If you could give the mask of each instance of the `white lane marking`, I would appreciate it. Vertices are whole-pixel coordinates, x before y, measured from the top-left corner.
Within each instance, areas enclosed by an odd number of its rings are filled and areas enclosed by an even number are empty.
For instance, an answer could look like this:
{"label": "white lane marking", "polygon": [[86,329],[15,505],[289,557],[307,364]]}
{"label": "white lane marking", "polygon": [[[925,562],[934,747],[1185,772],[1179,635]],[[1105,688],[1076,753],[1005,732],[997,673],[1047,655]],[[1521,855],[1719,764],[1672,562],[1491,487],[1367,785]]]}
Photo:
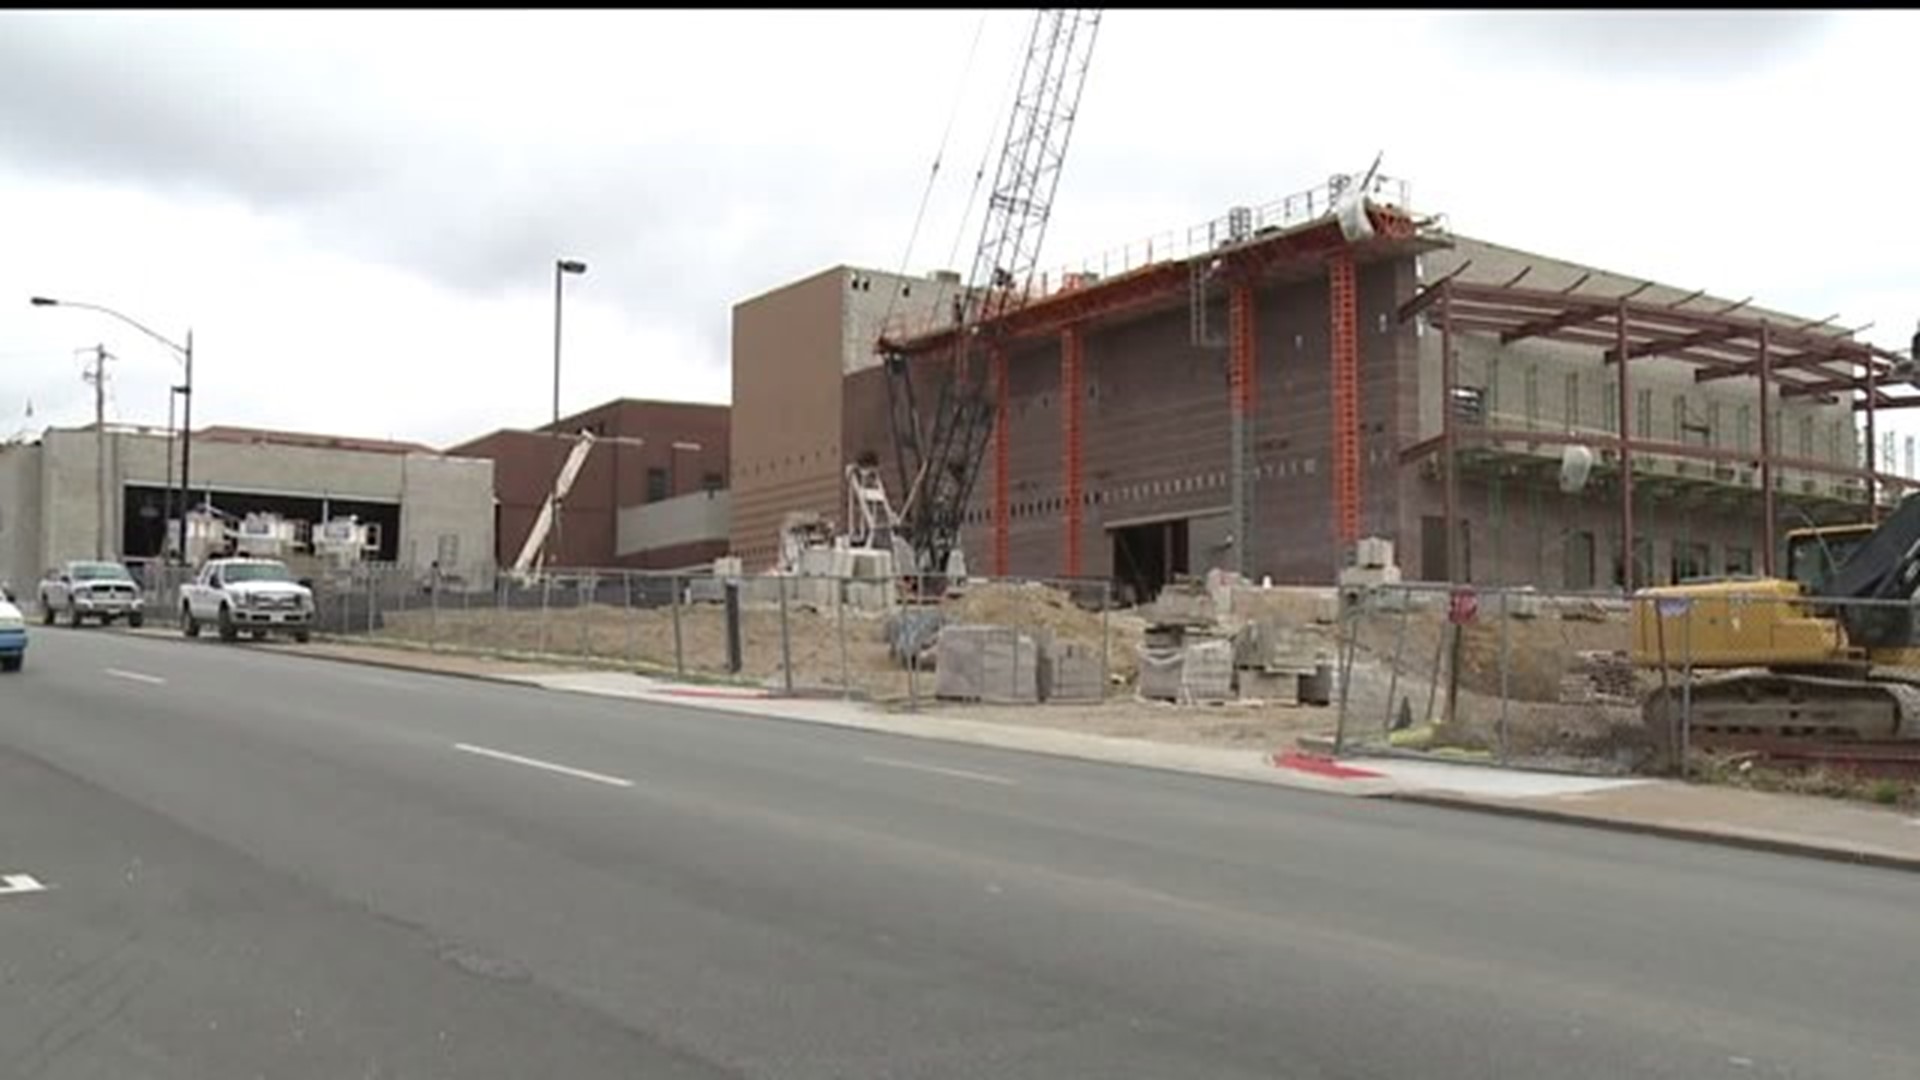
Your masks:
{"label": "white lane marking", "polygon": [[28,874],[0,874],[0,896],[32,893],[46,890],[46,886]]}
{"label": "white lane marking", "polygon": [[623,788],[632,787],[634,782],[626,779],[588,771],[471,744],[457,743],[455,749],[468,753],[545,770],[586,780]]}
{"label": "white lane marking", "polygon": [[891,767],[921,771],[982,782],[1005,785],[1016,785],[1018,781],[1000,776],[888,758],[869,756],[863,756],[861,760],[866,763]]}
{"label": "white lane marking", "polygon": [[103,672],[110,676],[153,685],[166,685],[167,680],[163,678],[130,671],[112,668],[106,668]]}

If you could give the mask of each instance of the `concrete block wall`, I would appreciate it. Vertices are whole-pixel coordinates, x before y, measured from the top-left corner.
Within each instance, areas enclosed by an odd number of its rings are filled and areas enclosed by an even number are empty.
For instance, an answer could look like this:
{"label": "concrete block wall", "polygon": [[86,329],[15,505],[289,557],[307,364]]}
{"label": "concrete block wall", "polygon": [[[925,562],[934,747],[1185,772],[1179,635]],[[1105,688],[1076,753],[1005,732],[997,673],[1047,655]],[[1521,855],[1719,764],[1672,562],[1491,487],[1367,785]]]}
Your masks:
{"label": "concrete block wall", "polygon": [[0,448],[0,582],[10,582],[18,595],[31,599],[35,585],[46,566],[42,558],[42,450],[37,445],[11,445]]}
{"label": "concrete block wall", "polygon": [[[439,536],[457,536],[458,562],[474,574],[491,565],[493,548],[492,461],[421,454],[394,454],[268,444],[196,441],[191,454],[195,491],[211,488],[318,498],[363,499],[401,503],[401,558],[423,569],[437,557]],[[39,516],[38,561],[49,566],[68,559],[93,557],[98,528],[96,434],[89,430],[48,430],[38,450],[38,488],[18,482],[13,495],[0,487],[0,515]],[[131,484],[164,488],[167,482],[167,441],[164,436],[111,430],[107,439],[108,481],[116,495],[109,500],[108,548],[118,550],[123,502],[117,494]],[[33,569],[35,579],[45,566]]]}

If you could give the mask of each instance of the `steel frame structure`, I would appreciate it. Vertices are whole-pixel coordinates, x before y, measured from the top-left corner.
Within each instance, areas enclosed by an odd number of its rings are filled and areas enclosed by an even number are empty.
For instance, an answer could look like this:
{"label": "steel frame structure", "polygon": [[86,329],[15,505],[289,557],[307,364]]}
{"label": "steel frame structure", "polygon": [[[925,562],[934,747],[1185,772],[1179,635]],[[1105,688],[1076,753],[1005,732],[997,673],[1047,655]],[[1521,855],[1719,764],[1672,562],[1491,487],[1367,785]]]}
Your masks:
{"label": "steel frame structure", "polygon": [[[1622,559],[1626,588],[1635,588],[1633,455],[1652,454],[1692,460],[1754,463],[1760,475],[1764,521],[1763,570],[1773,575],[1778,523],[1775,468],[1865,479],[1868,511],[1877,515],[1881,488],[1920,488],[1920,482],[1882,472],[1874,466],[1874,419],[1877,409],[1920,406],[1920,394],[1887,394],[1899,355],[1852,338],[1856,330],[1827,331],[1834,318],[1789,324],[1737,314],[1750,300],[1706,311],[1687,308],[1700,292],[1663,305],[1637,299],[1649,283],[1615,296],[1518,287],[1518,277],[1504,284],[1469,283],[1457,272],[1424,288],[1397,310],[1402,324],[1435,306],[1441,346],[1441,433],[1401,450],[1402,465],[1439,453],[1445,478],[1444,515],[1450,581],[1459,581],[1457,464],[1461,442],[1598,445],[1618,454]],[[1600,348],[1604,365],[1620,364],[1617,430],[1609,437],[1461,425],[1456,419],[1452,396],[1457,385],[1454,335],[1461,332],[1486,333],[1505,345],[1533,337]],[[1737,377],[1755,379],[1759,416],[1759,452],[1632,437],[1631,361],[1664,356],[1691,363],[1697,384]],[[1776,392],[1783,399],[1813,397],[1832,402],[1846,395],[1856,411],[1865,411],[1868,463],[1865,467],[1785,457],[1775,452],[1770,403]]]}

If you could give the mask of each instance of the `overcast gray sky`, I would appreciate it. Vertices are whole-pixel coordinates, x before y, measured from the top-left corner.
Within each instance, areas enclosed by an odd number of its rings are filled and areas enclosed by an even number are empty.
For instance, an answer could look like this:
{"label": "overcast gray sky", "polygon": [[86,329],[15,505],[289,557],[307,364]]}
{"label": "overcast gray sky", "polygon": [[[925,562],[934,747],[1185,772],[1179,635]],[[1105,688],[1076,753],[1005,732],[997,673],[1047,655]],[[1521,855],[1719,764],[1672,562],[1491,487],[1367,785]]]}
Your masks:
{"label": "overcast gray sky", "polygon": [[[955,123],[912,270],[950,264],[973,171],[1000,116],[1030,12],[102,13],[0,14],[0,438],[22,427],[87,422],[92,403],[74,350],[102,341],[117,354],[112,416],[163,422],[171,363],[166,353],[99,316],[27,307],[34,292],[105,303],[176,337],[196,332],[198,423],[228,423],[451,442],[549,415],[553,259],[580,258],[591,268],[567,284],[563,408],[582,408],[617,395],[725,401],[731,304],[832,264],[898,267],[943,127]],[[1458,232],[1807,314],[1878,323],[1867,338],[1904,349],[1920,307],[1912,270],[1920,223],[1900,209],[1916,176],[1908,56],[1920,19],[1911,13],[1624,13],[1118,12],[1105,16],[1042,262],[1062,263],[1309,187],[1385,154],[1384,171],[1412,180],[1417,207],[1446,213]]]}

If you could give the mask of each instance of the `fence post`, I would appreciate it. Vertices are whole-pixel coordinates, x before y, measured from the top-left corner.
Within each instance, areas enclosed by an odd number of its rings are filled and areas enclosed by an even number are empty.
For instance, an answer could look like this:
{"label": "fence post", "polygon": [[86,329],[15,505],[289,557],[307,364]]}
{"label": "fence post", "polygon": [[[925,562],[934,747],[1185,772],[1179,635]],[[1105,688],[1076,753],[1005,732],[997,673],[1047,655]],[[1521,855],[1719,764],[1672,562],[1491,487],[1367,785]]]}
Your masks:
{"label": "fence post", "polygon": [[374,567],[370,565],[367,568],[367,631],[370,638],[374,635],[376,627],[377,585],[377,575]]}
{"label": "fence post", "polygon": [[1107,698],[1112,681],[1110,651],[1111,647],[1110,614],[1113,598],[1112,581],[1109,579],[1102,582],[1101,623],[1102,644],[1100,669],[1101,681],[1099,701],[1104,702]]}
{"label": "fence post", "polygon": [[671,607],[675,671],[677,676],[684,677],[685,673],[683,650],[681,596],[681,577],[675,573],[671,579],[672,592]]}
{"label": "fence post", "polygon": [[1407,590],[1402,589],[1397,592],[1400,597],[1400,617],[1396,630],[1394,651],[1389,674],[1389,684],[1383,720],[1382,736],[1384,744],[1391,745],[1394,717],[1395,701],[1398,696],[1398,685],[1400,669],[1402,664],[1408,623],[1410,619],[1411,597]]}
{"label": "fence post", "polygon": [[1511,626],[1510,599],[1511,589],[1502,585],[1500,596],[1500,635],[1499,639],[1500,689],[1500,709],[1497,733],[1499,760],[1502,765],[1508,764],[1510,759],[1509,727],[1510,675],[1510,640]]}
{"label": "fence post", "polygon": [[438,651],[438,635],[437,630],[439,607],[439,572],[436,564],[431,573],[429,582],[430,596],[429,621],[429,651]]}
{"label": "fence post", "polygon": [[1349,612],[1346,608],[1344,591],[1336,589],[1336,603],[1339,607],[1336,619],[1336,653],[1340,687],[1333,752],[1336,757],[1344,754],[1352,666],[1358,633],[1358,624],[1366,605],[1368,592],[1361,593]]}
{"label": "fence post", "polygon": [[[909,621],[904,624],[902,636],[907,645],[909,704],[910,711],[918,712],[917,669],[919,651],[914,628],[916,624]],[[924,577],[917,572],[913,577],[914,585],[913,596],[917,598],[924,592]],[[916,610],[911,608],[903,608],[901,613],[911,610]]]}
{"label": "fence post", "polygon": [[836,617],[843,700],[851,700],[850,671],[845,612],[846,602],[847,578],[836,578]]}
{"label": "fence post", "polygon": [[1693,660],[1691,650],[1691,636],[1692,614],[1690,601],[1683,628],[1682,641],[1684,669],[1682,691],[1682,703],[1679,738],[1681,780],[1686,780],[1689,776],[1691,689],[1693,678]]}
{"label": "fence post", "polygon": [[632,583],[633,576],[631,571],[622,571],[623,595],[622,621],[624,641],[623,646],[623,654],[629,667],[637,667],[637,660],[635,640],[635,619],[633,609]]}
{"label": "fence post", "polygon": [[[472,588],[468,585],[460,590],[461,602],[461,617],[460,648],[463,653],[469,653],[473,651],[472,647],[473,617],[471,613]],[[463,577],[463,585],[467,584]]]}
{"label": "fence post", "polygon": [[539,624],[538,654],[544,656],[548,654],[549,642],[549,623],[551,612],[551,603],[552,575],[546,572],[542,572],[541,613]]}
{"label": "fence post", "polygon": [[790,644],[788,605],[788,583],[790,579],[787,575],[779,575],[777,579],[779,583],[779,606],[781,649],[781,660],[785,693],[792,697],[794,690],[794,680]]}
{"label": "fence post", "polygon": [[[598,576],[591,574],[583,578],[576,578],[574,587],[576,618],[579,628],[579,654],[583,659],[592,655],[590,643],[589,626],[593,603],[597,601],[598,587]],[[583,590],[583,581],[587,587]]]}
{"label": "fence post", "polygon": [[740,582],[729,578],[724,584],[725,610],[725,631],[728,674],[738,674],[743,670],[742,643],[742,624],[740,602]]}

